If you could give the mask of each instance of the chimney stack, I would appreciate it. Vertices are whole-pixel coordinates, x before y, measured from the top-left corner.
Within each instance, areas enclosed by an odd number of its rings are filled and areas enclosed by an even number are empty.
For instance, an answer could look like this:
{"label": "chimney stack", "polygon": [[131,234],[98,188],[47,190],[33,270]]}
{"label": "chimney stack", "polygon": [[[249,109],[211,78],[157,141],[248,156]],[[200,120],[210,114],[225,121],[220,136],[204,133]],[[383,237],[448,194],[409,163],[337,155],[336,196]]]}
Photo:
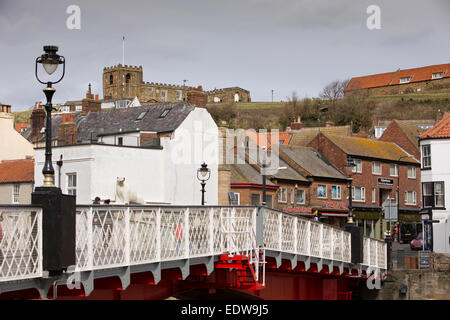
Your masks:
{"label": "chimney stack", "polygon": [[329,119],[326,123],[326,127],[329,127],[334,126],[334,122],[330,120]]}
{"label": "chimney stack", "polygon": [[0,102],[0,112],[7,113],[11,113],[11,105],[1,104]]}
{"label": "chimney stack", "polygon": [[95,95],[91,93],[91,85],[89,82],[89,86],[88,91],[86,94],[86,98],[82,100],[82,115],[86,115],[90,112],[97,112],[101,111],[101,103],[98,99],[98,95],[94,96]]}
{"label": "chimney stack", "polygon": [[191,87],[187,93],[187,104],[190,105],[195,105],[198,107],[205,107],[207,103],[207,95],[203,90],[202,86],[198,86],[197,88],[193,88]]}
{"label": "chimney stack", "polygon": [[290,129],[293,130],[300,130],[302,129],[302,125],[301,118],[302,117],[298,116],[295,122],[291,123]]}
{"label": "chimney stack", "polygon": [[77,142],[77,125],[74,121],[74,118],[72,114],[62,114],[62,121],[58,127],[58,146],[71,145],[76,144]]}
{"label": "chimney stack", "polygon": [[34,108],[32,112],[30,122],[31,120],[31,137],[33,140],[39,137],[41,129],[43,128],[45,123],[46,113],[42,107],[42,102],[36,102]]}
{"label": "chimney stack", "polygon": [[436,114],[436,122],[438,122],[443,119],[444,113],[439,109]]}

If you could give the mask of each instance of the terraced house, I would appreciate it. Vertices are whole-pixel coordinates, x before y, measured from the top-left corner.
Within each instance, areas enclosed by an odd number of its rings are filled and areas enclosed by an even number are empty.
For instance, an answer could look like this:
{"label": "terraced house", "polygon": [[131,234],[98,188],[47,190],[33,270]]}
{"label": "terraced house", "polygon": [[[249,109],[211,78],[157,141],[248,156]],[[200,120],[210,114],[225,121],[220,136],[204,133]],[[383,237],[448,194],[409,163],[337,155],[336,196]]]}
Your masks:
{"label": "terraced house", "polygon": [[450,180],[449,166],[450,148],[450,114],[447,113],[442,120],[430,129],[420,135],[421,159],[421,175],[423,195],[423,218],[429,220],[435,220],[439,222],[425,225],[425,238],[432,245],[433,251],[440,253],[450,253],[450,212],[448,208],[450,201],[450,193],[445,190],[449,188]]}
{"label": "terraced house", "polygon": [[[356,137],[349,137],[325,134],[321,133],[314,138],[309,145],[316,149],[320,148],[321,152],[339,169],[352,178],[353,213],[358,225],[362,225],[366,236],[384,238],[386,227],[383,214],[388,206],[398,205],[398,218],[399,222],[420,221],[419,213],[421,206],[420,162],[395,143]],[[349,157],[354,159],[356,166],[351,170],[345,165]]]}
{"label": "terraced house", "polygon": [[[267,175],[266,184],[266,202],[268,207],[282,211],[311,218],[316,217],[321,221],[333,225],[342,226],[346,223],[348,214],[347,193],[347,177],[324,157],[312,148],[280,146],[279,155],[279,170],[274,174]],[[247,157],[245,164],[231,164],[230,204],[251,205],[258,205],[262,203],[263,195],[261,164]]]}

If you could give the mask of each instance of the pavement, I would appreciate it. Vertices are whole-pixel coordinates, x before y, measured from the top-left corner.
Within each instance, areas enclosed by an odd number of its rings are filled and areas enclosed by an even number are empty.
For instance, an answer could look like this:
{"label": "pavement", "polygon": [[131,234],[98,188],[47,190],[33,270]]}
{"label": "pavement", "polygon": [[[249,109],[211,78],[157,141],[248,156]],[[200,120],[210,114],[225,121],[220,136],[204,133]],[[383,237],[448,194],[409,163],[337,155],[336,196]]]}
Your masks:
{"label": "pavement", "polygon": [[392,265],[394,270],[399,269],[403,269],[404,265],[404,257],[417,257],[418,255],[418,250],[411,250],[410,245],[411,244],[407,243],[401,244],[397,242],[393,242],[392,245]]}

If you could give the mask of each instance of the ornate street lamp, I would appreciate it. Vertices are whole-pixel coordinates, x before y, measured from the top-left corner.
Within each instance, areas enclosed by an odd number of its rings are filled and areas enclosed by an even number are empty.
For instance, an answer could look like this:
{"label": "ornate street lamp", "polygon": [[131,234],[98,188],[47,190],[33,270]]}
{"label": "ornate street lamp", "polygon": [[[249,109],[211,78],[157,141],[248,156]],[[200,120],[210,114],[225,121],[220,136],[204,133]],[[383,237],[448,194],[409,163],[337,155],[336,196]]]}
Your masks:
{"label": "ornate street lamp", "polygon": [[349,168],[348,179],[349,199],[348,213],[347,224],[349,224],[353,225],[354,223],[353,219],[352,206],[352,174],[353,167],[357,167],[354,161],[355,160],[348,156],[347,161],[344,166],[348,168]]}
{"label": "ornate street lamp", "polygon": [[[63,79],[65,72],[65,58],[57,54],[58,48],[57,46],[44,46],[44,53],[36,59],[35,68],[35,76],[40,83],[48,85],[43,90],[47,100],[45,105],[46,115],[46,124],[45,129],[46,141],[45,162],[43,170],[44,180],[43,187],[54,187],[54,169],[52,165],[52,154],[51,145],[52,133],[51,124],[52,100],[55,90],[51,85],[58,83]],[[48,75],[52,75],[61,63],[63,66],[63,71],[61,77],[56,81],[52,81],[42,82],[38,75],[38,64],[41,64]]]}
{"label": "ornate street lamp", "polygon": [[203,163],[199,169],[197,171],[197,177],[200,182],[201,180],[202,191],[201,189],[202,195],[202,199],[201,204],[204,205],[204,198],[206,181],[209,180],[211,171],[209,170],[211,169],[207,168],[207,164],[205,163]]}

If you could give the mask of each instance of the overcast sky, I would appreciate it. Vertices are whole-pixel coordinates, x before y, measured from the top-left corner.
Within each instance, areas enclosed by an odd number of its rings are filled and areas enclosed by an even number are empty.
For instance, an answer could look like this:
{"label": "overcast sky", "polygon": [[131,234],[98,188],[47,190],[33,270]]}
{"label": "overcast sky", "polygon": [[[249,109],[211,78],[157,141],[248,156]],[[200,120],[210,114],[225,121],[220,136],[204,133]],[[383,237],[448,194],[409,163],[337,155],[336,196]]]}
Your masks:
{"label": "overcast sky", "polygon": [[[205,90],[224,87],[237,86],[250,90],[253,101],[270,101],[273,88],[275,101],[285,100],[295,91],[301,97],[316,97],[325,85],[333,80],[435,64],[449,63],[450,51],[450,0],[331,0],[200,0],[150,0],[142,1],[70,0],[46,1],[0,0],[0,102],[13,105],[13,111],[25,110],[44,99],[41,86],[34,77],[35,58],[41,54],[43,45],[49,44],[59,46],[59,53],[66,57],[66,77],[56,87],[55,102],[82,99],[90,82],[94,92],[102,95],[102,72],[104,66],[115,65],[122,62],[122,35],[126,38],[125,63],[129,65],[142,65],[144,69],[144,81],[182,84],[185,78],[191,86],[202,85]],[[381,30],[368,30],[366,23],[369,16],[366,10],[372,3],[381,7]],[[81,10],[81,30],[69,30],[65,24],[70,15],[65,11],[69,5],[78,5]]]}

